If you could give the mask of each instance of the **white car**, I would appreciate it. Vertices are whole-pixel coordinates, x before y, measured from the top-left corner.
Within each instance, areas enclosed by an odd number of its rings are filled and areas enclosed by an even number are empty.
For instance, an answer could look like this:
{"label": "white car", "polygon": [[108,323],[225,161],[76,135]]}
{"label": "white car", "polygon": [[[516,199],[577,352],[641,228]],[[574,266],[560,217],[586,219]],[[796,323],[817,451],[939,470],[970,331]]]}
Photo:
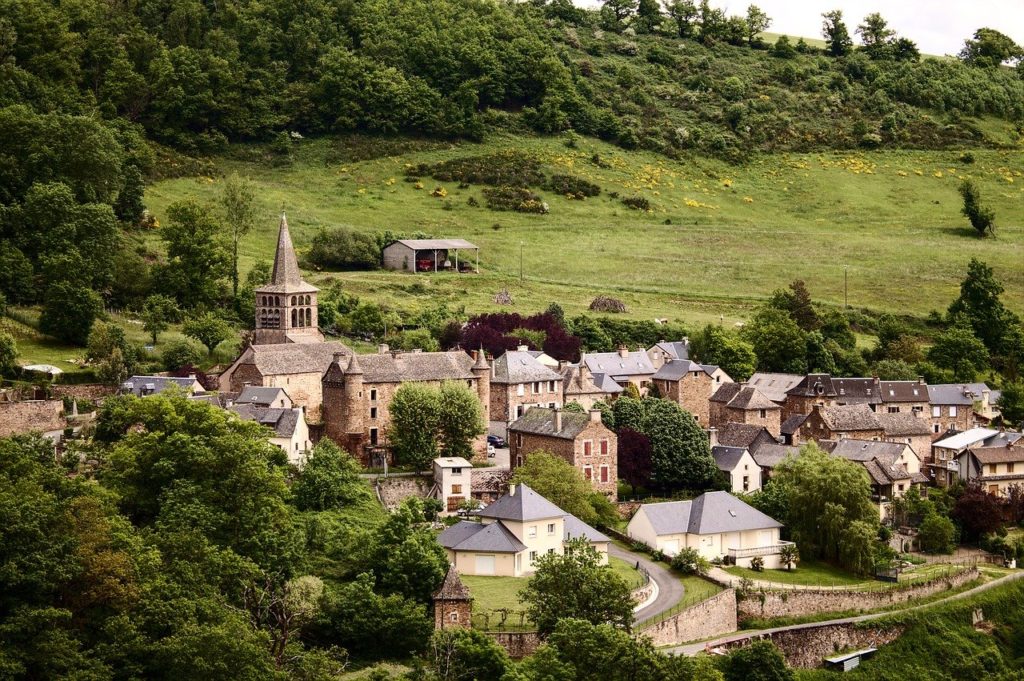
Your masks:
{"label": "white car", "polygon": [[494,445],[488,443],[487,448],[487,455],[490,459],[491,458],[495,457],[496,453],[496,451]]}

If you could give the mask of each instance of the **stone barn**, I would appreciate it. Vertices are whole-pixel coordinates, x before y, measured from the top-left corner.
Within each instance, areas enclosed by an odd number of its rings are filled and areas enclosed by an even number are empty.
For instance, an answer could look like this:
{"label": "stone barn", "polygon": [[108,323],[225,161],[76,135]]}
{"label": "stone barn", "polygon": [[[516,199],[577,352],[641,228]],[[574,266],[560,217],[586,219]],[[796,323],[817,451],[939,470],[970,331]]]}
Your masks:
{"label": "stone barn", "polygon": [[467,272],[479,272],[479,248],[470,242],[460,239],[410,239],[394,241],[383,249],[383,265],[385,269],[414,272],[433,272],[444,271]]}

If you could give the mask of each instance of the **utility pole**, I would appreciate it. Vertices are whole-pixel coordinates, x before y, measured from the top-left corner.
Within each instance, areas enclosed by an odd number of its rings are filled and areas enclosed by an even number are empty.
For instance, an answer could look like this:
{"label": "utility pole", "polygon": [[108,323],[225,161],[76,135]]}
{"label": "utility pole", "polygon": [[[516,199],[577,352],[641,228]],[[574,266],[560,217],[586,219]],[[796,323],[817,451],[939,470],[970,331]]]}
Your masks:
{"label": "utility pole", "polygon": [[520,243],[520,278],[522,284],[524,281],[523,257],[524,247],[524,243],[522,240]]}
{"label": "utility pole", "polygon": [[849,309],[848,298],[848,266],[844,266],[844,309]]}

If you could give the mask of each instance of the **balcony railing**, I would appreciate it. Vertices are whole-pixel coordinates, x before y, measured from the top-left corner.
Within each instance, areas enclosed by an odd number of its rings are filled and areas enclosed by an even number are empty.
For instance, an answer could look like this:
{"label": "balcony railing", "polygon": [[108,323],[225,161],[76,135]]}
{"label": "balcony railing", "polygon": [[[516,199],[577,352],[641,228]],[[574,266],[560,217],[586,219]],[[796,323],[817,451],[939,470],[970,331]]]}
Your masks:
{"label": "balcony railing", "polygon": [[793,545],[793,542],[787,541],[781,541],[775,544],[764,546],[739,549],[733,548],[728,548],[728,554],[731,559],[739,559],[777,555],[781,553],[783,547]]}

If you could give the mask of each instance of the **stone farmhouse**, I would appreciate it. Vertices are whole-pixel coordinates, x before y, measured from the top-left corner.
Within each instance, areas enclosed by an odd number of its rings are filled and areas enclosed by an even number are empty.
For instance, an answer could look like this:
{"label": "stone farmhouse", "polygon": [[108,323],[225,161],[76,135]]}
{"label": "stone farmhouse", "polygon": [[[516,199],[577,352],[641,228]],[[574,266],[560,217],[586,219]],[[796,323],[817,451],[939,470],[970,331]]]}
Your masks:
{"label": "stone farmhouse", "polygon": [[[668,342],[660,341],[646,351],[655,370],[659,370],[669,361],[689,360],[690,344],[689,339],[684,337],[681,341]],[[701,364],[700,366],[711,379],[709,395],[713,394],[722,383],[732,382],[732,378],[718,366]]]}
{"label": "stone farmhouse", "polygon": [[602,564],[607,564],[607,554],[610,541],[608,537],[559,508],[525,484],[511,486],[510,492],[476,513],[477,521],[461,521],[445,529],[438,537],[438,541],[445,549],[450,563],[461,575],[489,575],[518,577],[532,574],[535,570],[535,563],[540,556],[547,554],[564,554],[564,544],[570,539],[584,537],[599,552]]}
{"label": "stone farmhouse", "polygon": [[957,456],[957,474],[965,481],[979,483],[989,493],[1004,497],[1008,495],[1010,486],[1024,486],[1024,445],[1019,437],[1013,440],[1005,438],[993,439],[993,445],[969,447]]}
{"label": "stone farmhouse", "polygon": [[848,439],[836,441],[823,441],[818,444],[823,450],[833,455],[861,464],[865,469],[871,481],[872,499],[878,507],[880,518],[884,520],[891,515],[892,501],[905,495],[912,486],[928,484],[929,479],[922,471],[921,460],[909,444],[899,443]]}
{"label": "stone farmhouse", "polygon": [[853,405],[831,406],[815,406],[799,429],[799,436],[794,436],[798,442],[849,439],[872,440],[910,444],[919,457],[928,451],[930,444],[930,431],[926,418],[902,413],[875,413],[867,403]]}
{"label": "stone farmhouse", "polygon": [[514,470],[525,463],[531,453],[543,450],[560,457],[579,470],[583,477],[591,483],[595,490],[604,494],[614,501],[617,497],[617,435],[601,422],[601,412],[594,410],[584,415],[559,409],[535,408],[529,410],[509,426],[510,469]]}
{"label": "stone farmhouse", "polygon": [[562,378],[564,404],[575,402],[587,410],[591,410],[598,401],[610,402],[623,392],[623,388],[605,374],[592,374],[585,361],[575,364],[563,362],[559,364],[559,372]]}
{"label": "stone farmhouse", "polygon": [[531,407],[537,406],[560,409],[564,403],[564,388],[562,375],[541,363],[524,345],[515,350],[507,351],[493,362],[491,371],[490,414],[491,432],[503,435],[508,423],[519,418]]}
{"label": "stone farmhouse", "polygon": [[628,383],[634,384],[641,396],[646,396],[651,379],[656,371],[646,351],[642,349],[630,351],[624,346],[620,346],[616,352],[598,353],[588,353],[580,361],[585,363],[592,374],[606,375],[623,387]]}
{"label": "stone farmhouse", "polygon": [[755,387],[746,384],[726,383],[721,385],[710,399],[709,412],[709,422],[712,427],[719,428],[729,423],[738,423],[763,427],[774,437],[779,437],[781,425],[781,407],[772,401]]}
{"label": "stone farmhouse", "polygon": [[714,383],[712,376],[700,365],[687,359],[670,359],[662,365],[652,377],[652,382],[663,398],[671,400],[693,415],[698,424],[706,427],[710,422],[710,404],[709,399]]}
{"label": "stone farmhouse", "polygon": [[[982,477],[984,469],[977,466],[986,463],[1001,463],[1008,466],[1012,461],[994,461],[986,462],[976,458],[973,462],[976,467],[972,468],[972,459],[968,457],[961,461],[962,456],[969,451],[996,450],[1018,442],[1022,437],[1022,433],[977,427],[962,432],[951,434],[934,442],[931,449],[931,456],[925,458],[925,465],[930,478],[936,486],[945,487],[958,478],[968,480]],[[990,483],[999,483],[998,479]]]}
{"label": "stone farmhouse", "polygon": [[753,557],[762,557],[765,568],[781,568],[780,552],[783,546],[791,542],[780,541],[781,524],[728,492],[716,491],[705,493],[693,500],[642,504],[627,526],[626,533],[631,539],[642,542],[673,557],[683,548],[693,548],[707,560],[722,559],[748,568]]}
{"label": "stone farmhouse", "polygon": [[967,431],[977,425],[984,425],[999,413],[993,405],[1001,393],[989,389],[985,383],[945,384],[930,385],[928,389],[930,406],[930,422],[933,439],[941,439],[952,431]]}

